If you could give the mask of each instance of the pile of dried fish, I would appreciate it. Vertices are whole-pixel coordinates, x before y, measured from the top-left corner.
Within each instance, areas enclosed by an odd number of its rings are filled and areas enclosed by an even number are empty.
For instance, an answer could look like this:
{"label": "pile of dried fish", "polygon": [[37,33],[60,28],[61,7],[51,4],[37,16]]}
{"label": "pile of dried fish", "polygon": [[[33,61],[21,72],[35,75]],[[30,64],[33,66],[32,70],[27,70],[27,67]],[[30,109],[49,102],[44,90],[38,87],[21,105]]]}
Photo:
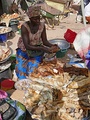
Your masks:
{"label": "pile of dried fish", "polygon": [[[53,76],[51,73],[50,75],[45,77],[41,77],[41,74],[39,74],[39,78],[30,76],[31,81],[32,79],[32,84],[34,83],[33,87],[30,88],[26,91],[24,99],[24,103],[29,112],[31,113],[32,117],[33,118],[39,120],[89,120],[88,117],[89,119],[90,101],[90,75],[88,75],[88,76],[84,74],[85,75],[77,74],[79,75],[74,74],[71,76],[70,77],[69,73],[63,71],[61,74],[58,72],[60,74],[55,74],[54,72]],[[40,89],[39,90],[39,86],[42,88],[41,86],[42,86],[48,89]],[[36,86],[35,88],[35,83],[37,87],[37,83],[38,85],[38,89]],[[82,72],[79,69],[80,73]],[[56,68],[54,67],[56,70],[57,68],[56,66]],[[50,67],[46,67],[49,68],[51,68]],[[40,66],[39,68],[41,69]],[[45,72],[47,71],[42,71]],[[47,65],[49,66],[49,64]],[[44,70],[46,70],[45,68]],[[51,69],[50,70],[51,72]]]}

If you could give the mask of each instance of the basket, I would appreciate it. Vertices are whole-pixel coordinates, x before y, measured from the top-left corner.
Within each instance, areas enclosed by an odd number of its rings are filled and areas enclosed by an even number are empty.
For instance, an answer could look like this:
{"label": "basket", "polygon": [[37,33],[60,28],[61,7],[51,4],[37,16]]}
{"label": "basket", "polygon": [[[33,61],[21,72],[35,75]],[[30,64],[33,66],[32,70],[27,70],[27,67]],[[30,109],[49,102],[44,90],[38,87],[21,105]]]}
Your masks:
{"label": "basket", "polygon": [[50,40],[50,43],[55,44],[57,44],[60,48],[60,50],[56,53],[56,57],[59,58],[60,58],[64,57],[67,51],[70,46],[70,42],[69,44],[66,40],[62,39],[63,40],[59,39],[54,39]]}

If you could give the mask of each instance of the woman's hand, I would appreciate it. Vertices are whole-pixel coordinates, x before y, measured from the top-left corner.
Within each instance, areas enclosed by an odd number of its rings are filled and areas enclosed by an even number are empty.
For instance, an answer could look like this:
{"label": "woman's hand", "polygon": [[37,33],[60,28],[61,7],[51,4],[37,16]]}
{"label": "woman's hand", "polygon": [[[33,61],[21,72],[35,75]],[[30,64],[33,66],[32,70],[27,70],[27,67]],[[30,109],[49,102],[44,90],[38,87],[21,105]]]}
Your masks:
{"label": "woman's hand", "polygon": [[53,45],[50,49],[51,54],[52,53],[55,53],[61,49],[56,45]]}
{"label": "woman's hand", "polygon": [[53,46],[57,46],[58,48],[58,45],[56,44],[51,45]]}
{"label": "woman's hand", "polygon": [[47,53],[55,53],[61,49],[58,47],[59,46],[55,44],[50,47],[47,47],[43,45],[42,46],[42,50]]}

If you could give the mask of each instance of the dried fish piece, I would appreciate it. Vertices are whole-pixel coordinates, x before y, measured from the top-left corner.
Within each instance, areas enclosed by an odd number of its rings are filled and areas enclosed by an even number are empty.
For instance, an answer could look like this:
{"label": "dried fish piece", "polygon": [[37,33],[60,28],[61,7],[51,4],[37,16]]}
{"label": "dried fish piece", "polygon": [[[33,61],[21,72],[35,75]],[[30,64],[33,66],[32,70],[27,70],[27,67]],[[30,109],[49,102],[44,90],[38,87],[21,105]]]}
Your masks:
{"label": "dried fish piece", "polygon": [[72,117],[68,114],[66,113],[62,113],[61,117],[59,117],[63,120],[76,120],[76,119]]}
{"label": "dried fish piece", "polygon": [[76,88],[80,88],[86,85],[90,84],[90,78],[88,76],[87,78],[79,80],[80,81],[73,81],[68,87],[72,89]]}
{"label": "dried fish piece", "polygon": [[8,32],[8,27],[4,27],[0,28],[0,34],[3,34]]}
{"label": "dried fish piece", "polygon": [[2,61],[6,59],[11,53],[11,52],[10,48],[8,48],[5,46],[0,46],[0,61]]}

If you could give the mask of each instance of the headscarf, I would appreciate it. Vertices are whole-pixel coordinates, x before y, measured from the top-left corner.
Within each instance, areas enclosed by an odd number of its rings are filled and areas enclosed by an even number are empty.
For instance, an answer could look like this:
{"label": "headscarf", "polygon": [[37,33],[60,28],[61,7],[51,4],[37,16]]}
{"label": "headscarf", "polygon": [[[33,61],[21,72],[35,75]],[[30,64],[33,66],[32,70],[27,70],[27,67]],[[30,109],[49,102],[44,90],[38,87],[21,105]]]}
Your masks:
{"label": "headscarf", "polygon": [[39,16],[40,14],[41,6],[37,6],[33,5],[35,6],[30,6],[28,9],[27,14],[29,18]]}

